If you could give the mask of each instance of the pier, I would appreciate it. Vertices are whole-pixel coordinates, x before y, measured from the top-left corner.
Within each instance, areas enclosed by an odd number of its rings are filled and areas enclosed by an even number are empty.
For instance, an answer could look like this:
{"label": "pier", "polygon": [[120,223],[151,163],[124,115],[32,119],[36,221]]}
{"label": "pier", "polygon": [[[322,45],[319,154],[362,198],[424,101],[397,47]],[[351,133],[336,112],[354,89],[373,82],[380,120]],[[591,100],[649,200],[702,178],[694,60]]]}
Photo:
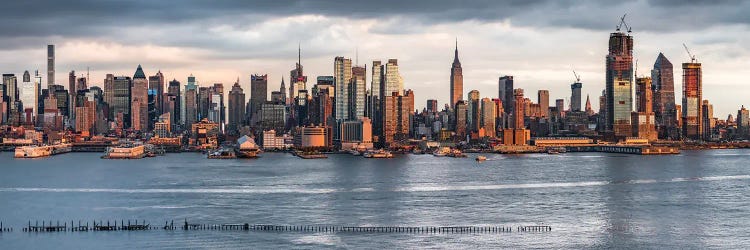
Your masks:
{"label": "pier", "polygon": [[[152,231],[156,230],[171,231],[177,230],[192,231],[238,231],[278,233],[288,232],[293,233],[392,233],[417,234],[488,234],[513,233],[552,232],[552,227],[548,225],[495,226],[357,226],[335,225],[285,225],[240,223],[218,224],[191,224],[186,220],[179,226],[175,226],[174,221],[165,221],[164,226],[152,226],[144,220],[138,221],[123,220],[101,221],[81,222],[74,223],[74,221],[67,222],[37,221],[33,223],[29,221],[27,226],[23,228],[23,232],[77,232],[100,231]],[[0,223],[3,232],[10,232],[13,228],[6,228]]]}

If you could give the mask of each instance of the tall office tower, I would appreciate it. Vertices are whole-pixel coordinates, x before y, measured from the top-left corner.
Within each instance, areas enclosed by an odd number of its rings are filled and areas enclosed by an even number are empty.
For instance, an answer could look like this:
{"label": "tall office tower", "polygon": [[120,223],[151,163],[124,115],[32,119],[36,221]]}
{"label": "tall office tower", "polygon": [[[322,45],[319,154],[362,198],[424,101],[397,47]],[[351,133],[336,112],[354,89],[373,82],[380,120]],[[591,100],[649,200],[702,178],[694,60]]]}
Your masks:
{"label": "tall office tower", "polygon": [[603,92],[602,93],[599,98],[599,108],[597,129],[599,133],[605,132],[607,127],[608,127],[607,122],[607,113],[606,104],[607,102],[606,89],[601,91]]}
{"label": "tall office tower", "polygon": [[675,139],[679,138],[679,131],[677,123],[678,120],[675,100],[674,87],[673,64],[660,52],[651,72],[651,76],[653,80],[653,98],[654,96],[653,108],[660,138],[671,139]]}
{"label": "tall office tower", "polygon": [[109,104],[109,121],[116,121],[116,118],[121,117],[121,121],[123,128],[127,128],[131,126],[131,122],[130,118],[131,114],[131,87],[132,81],[130,77],[126,76],[118,76],[112,78],[112,85],[111,96]]}
{"label": "tall office tower", "polygon": [[155,128],[155,124],[159,121],[160,113],[158,109],[159,105],[158,101],[159,99],[157,90],[152,89],[148,89],[147,92],[147,131],[153,131]]}
{"label": "tall office tower", "polygon": [[489,98],[482,98],[481,103],[481,122],[480,126],[484,131],[484,135],[491,138],[496,136],[495,133],[496,128],[495,124],[496,120],[496,113],[495,108],[496,104]]}
{"label": "tall office tower", "polygon": [[561,117],[565,115],[565,99],[555,99],[555,108],[556,108],[558,113]]}
{"label": "tall office tower", "polygon": [[587,94],[586,102],[585,107],[585,113],[589,116],[594,115],[594,110],[593,112],[592,106],[591,104],[589,95]]}
{"label": "tall office tower", "polygon": [[[191,125],[197,121],[197,106],[193,107],[195,112],[196,117],[191,117],[192,121],[189,125],[187,122],[187,113],[186,115],[187,109],[186,105],[187,91],[190,90],[195,90],[192,92],[195,96],[190,98],[197,98],[198,86],[196,81],[196,77],[191,74],[187,79],[187,83],[183,89],[182,88],[182,93],[180,101],[180,115],[181,121],[184,126],[184,128],[189,129]],[[195,100],[193,105],[197,105],[197,100]]]}
{"label": "tall office tower", "polygon": [[612,131],[615,136],[626,137],[632,135],[631,122],[632,102],[633,58],[632,54],[633,48],[633,37],[620,31],[618,27],[618,31],[610,34],[608,52],[606,59],[606,85],[607,131]]}
{"label": "tall office tower", "polygon": [[77,94],[78,89],[76,89],[76,78],[75,71],[73,70],[69,72],[68,80],[68,88],[71,100],[71,101],[75,100],[75,97]]}
{"label": "tall office tower", "polygon": [[33,120],[37,117],[38,109],[38,94],[39,90],[36,83],[31,81],[31,77],[28,71],[24,71],[23,80],[19,89],[19,99],[23,105],[21,109],[22,113],[27,113],[26,110],[30,110],[30,117],[24,117],[23,121],[29,121],[24,123],[33,125]]}
{"label": "tall office tower", "polygon": [[[37,90],[37,94],[36,95],[38,100],[37,105],[37,110],[36,115],[43,115],[44,111],[44,101],[45,95],[41,94],[43,89],[41,84],[42,82],[42,78],[40,74],[39,75],[39,70],[35,70],[35,75],[33,79],[34,81],[35,86]],[[38,119],[39,122],[42,119]]]}
{"label": "tall office tower", "polygon": [[149,90],[150,90],[156,93],[156,97],[157,111],[158,115],[161,115],[164,111],[163,103],[165,79],[163,73],[159,70],[156,74],[148,77]]}
{"label": "tall office tower", "polygon": [[293,121],[296,121],[296,126],[306,126],[309,122],[309,95],[306,89],[297,90],[298,94],[294,101],[293,110],[294,115],[293,116]]}
{"label": "tall office tower", "polygon": [[141,65],[138,65],[133,77],[131,92],[131,128],[136,131],[147,132],[148,130],[148,81],[145,74],[142,69]]}
{"label": "tall office tower", "polygon": [[[395,92],[398,92],[399,95],[403,95],[404,86],[403,79],[399,72],[399,68],[397,59],[389,59],[387,64],[385,66],[385,72],[383,81],[384,85],[385,96],[391,95]],[[383,86],[380,87],[383,88]]]}
{"label": "tall office tower", "polygon": [[249,104],[250,108],[246,116],[251,119],[260,110],[262,105],[267,101],[268,94],[267,93],[268,82],[268,78],[267,74],[261,75],[253,74],[255,75],[251,75],[250,96]]}
{"label": "tall office tower", "polygon": [[299,91],[306,90],[307,76],[304,75],[303,68],[301,64],[301,46],[298,49],[298,61],[296,64],[294,69],[290,71],[290,78],[289,97],[293,102],[298,95],[299,95]]}
{"label": "tall office tower", "polygon": [[499,92],[498,97],[502,100],[504,108],[508,114],[511,114],[514,109],[514,94],[513,96],[514,89],[514,85],[513,76],[506,76],[499,77]]}
{"label": "tall office tower", "polygon": [[350,120],[358,120],[365,116],[366,93],[366,83],[364,77],[361,75],[357,75],[355,74],[352,78],[350,83],[349,96],[349,116],[348,114]]}
{"label": "tall office tower", "polygon": [[581,93],[582,87],[582,83],[578,82],[574,82],[576,83],[571,84],[571,88],[570,111],[575,112],[583,111],[582,110],[581,104],[582,97]]}
{"label": "tall office tower", "polygon": [[455,104],[454,111],[454,124],[453,124],[455,135],[457,140],[463,140],[466,138],[467,130],[467,122],[468,106],[465,100],[460,100]]}
{"label": "tall office tower", "polygon": [[384,121],[383,129],[384,137],[382,141],[387,145],[391,146],[394,142],[408,139],[410,135],[410,123],[414,110],[414,94],[412,90],[407,90],[402,95],[396,92],[384,98],[383,123]]}
{"label": "tall office tower", "polygon": [[[180,105],[181,107],[182,95],[182,91],[180,91],[180,82],[173,78],[169,83],[167,90],[167,94],[168,98],[175,99],[171,102],[172,106],[168,109],[171,109],[171,114],[172,114],[170,122],[173,128],[176,128],[176,125],[181,123],[182,119],[181,115],[182,111]],[[165,105],[171,101],[166,100]]]}
{"label": "tall office tower", "polygon": [[702,101],[702,69],[701,63],[697,63],[694,59],[691,63],[682,63],[683,75],[682,123],[683,136],[688,139],[697,140],[701,139],[702,129],[700,120],[702,116],[702,111],[701,107]]}
{"label": "tall office tower", "polygon": [[[114,75],[112,74],[106,74],[105,78],[103,81],[103,94],[104,102],[111,108],[114,102],[113,103],[114,97]],[[108,112],[107,117],[108,119],[112,119]]]}
{"label": "tall office tower", "polygon": [[325,126],[328,124],[328,120],[333,114],[333,99],[330,95],[334,92],[333,81],[332,79],[328,80],[326,76],[320,77],[319,75],[317,83],[312,90],[312,102],[310,105],[310,114],[309,112],[310,119],[310,123],[317,125]]}
{"label": "tall office tower", "polygon": [[658,139],[658,133],[656,129],[655,116],[653,112],[652,79],[649,77],[636,77],[636,112],[631,112],[632,130],[632,136],[649,140],[650,141],[654,141]]}
{"label": "tall office tower", "polygon": [[349,86],[352,76],[351,59],[346,58],[342,57],[336,57],[334,63],[335,94],[335,116],[336,120],[344,121],[349,119],[349,104],[348,100],[349,92],[350,87]]}
{"label": "tall office tower", "polygon": [[[369,105],[368,109],[369,109],[368,113],[373,117],[377,117],[376,113],[380,108],[379,102],[381,93],[380,88],[383,77],[383,70],[381,61],[373,61],[371,72],[370,96]],[[377,126],[377,120],[373,118],[373,127]]]}
{"label": "tall office tower", "polygon": [[636,77],[636,112],[642,112],[649,113],[653,112],[652,78],[648,77]]}
{"label": "tall office tower", "polygon": [[87,90],[88,88],[88,79],[85,77],[78,77],[76,81],[75,88],[78,93],[78,91]]}
{"label": "tall office tower", "polygon": [[14,126],[17,126],[19,122],[19,115],[22,110],[19,110],[18,99],[18,88],[17,77],[13,74],[3,74],[3,84],[5,87],[4,91],[6,107],[7,113],[6,111],[7,119],[8,123]]}
{"label": "tall office tower", "polygon": [[223,132],[224,128],[223,126],[226,122],[226,112],[223,83],[214,83],[211,89],[212,90],[210,111],[209,114],[209,119],[218,123],[219,123]]}
{"label": "tall office tower", "polygon": [[288,99],[287,97],[285,84],[283,76],[282,79],[280,86],[280,91],[279,89],[280,94],[284,99],[284,104],[287,105],[290,103],[289,97]]}
{"label": "tall office tower", "polygon": [[525,128],[524,123],[524,106],[518,104],[523,103],[524,99],[524,93],[523,89],[518,88],[520,89],[514,89],[513,94],[515,101],[516,105],[514,105],[513,114],[513,118],[512,116],[513,122],[513,128],[516,129],[523,129]]}
{"label": "tall office tower", "polygon": [[349,85],[349,118],[352,120],[358,120],[365,116],[367,99],[366,74],[366,68],[359,66],[354,66],[352,69],[352,77],[351,81]]}
{"label": "tall office tower", "polygon": [[55,96],[55,100],[57,101],[56,106],[59,112],[57,113],[61,116],[66,116],[69,112],[69,108],[74,105],[70,105],[68,92],[63,85],[51,85],[48,90],[48,93]]}
{"label": "tall office tower", "polygon": [[[750,133],[750,112],[742,105],[740,110],[738,110],[736,122],[737,123],[738,133],[739,134],[741,138],[747,138]],[[709,108],[705,106],[707,106],[708,102],[707,100],[704,100],[704,107]],[[712,117],[712,114],[710,115],[705,114],[704,116],[709,118]],[[712,105],[711,107],[710,106],[712,112]],[[709,110],[704,110],[707,111]]]}
{"label": "tall office tower", "polygon": [[[716,120],[713,116],[713,105],[707,100],[703,100],[702,105],[702,115],[701,119],[703,132],[702,132],[704,140],[712,140],[716,123]],[[743,137],[747,135],[747,133],[743,133],[742,129],[739,129],[740,124],[744,121],[746,129],[747,125],[747,110],[743,107],[738,112],[738,117],[737,121],[738,129],[740,133]],[[745,111],[743,118],[744,119],[740,119],[739,114]]]}
{"label": "tall office tower", "polygon": [[468,109],[467,116],[467,124],[468,132],[478,132],[481,126],[481,117],[480,117],[482,109],[480,99],[480,95],[479,91],[475,90],[471,90],[467,96],[467,105],[468,103],[467,111]]}
{"label": "tall office tower", "polygon": [[373,134],[379,139],[382,134],[382,129],[383,121],[382,123],[383,96],[385,96],[385,91],[382,87],[384,86],[384,66],[381,61],[377,60],[378,61],[373,61],[372,68],[371,72],[372,72],[370,92],[371,96],[370,104],[371,108],[371,114],[373,129]]}
{"label": "tall office tower", "polygon": [[463,80],[462,69],[461,64],[458,57],[457,42],[456,40],[456,45],[454,53],[454,58],[451,69],[450,84],[450,105],[454,106],[458,100],[461,100],[463,93]]}
{"label": "tall office tower", "polygon": [[434,99],[428,99],[426,104],[426,108],[428,112],[438,113],[438,101]]}
{"label": "tall office tower", "polygon": [[549,98],[549,91],[547,90],[539,90],[538,93],[538,102],[540,109],[540,115],[543,117],[549,117],[549,103],[550,105]]}
{"label": "tall office tower", "polygon": [[47,89],[50,86],[55,84],[55,52],[54,45],[47,45]]}
{"label": "tall office tower", "polygon": [[210,88],[211,87],[199,87],[197,92],[198,108],[197,115],[198,113],[198,121],[202,120],[204,118],[208,118],[209,109],[211,96],[212,92]]}
{"label": "tall office tower", "polygon": [[183,96],[184,102],[184,127],[187,128],[193,127],[191,126],[198,121],[198,92],[197,88],[186,88],[184,92],[184,98]]}
{"label": "tall office tower", "polygon": [[181,121],[182,121],[181,114],[181,87],[181,83],[175,79],[174,79],[168,83],[167,94],[168,96],[172,96],[174,99],[172,110],[171,122],[173,126]]}

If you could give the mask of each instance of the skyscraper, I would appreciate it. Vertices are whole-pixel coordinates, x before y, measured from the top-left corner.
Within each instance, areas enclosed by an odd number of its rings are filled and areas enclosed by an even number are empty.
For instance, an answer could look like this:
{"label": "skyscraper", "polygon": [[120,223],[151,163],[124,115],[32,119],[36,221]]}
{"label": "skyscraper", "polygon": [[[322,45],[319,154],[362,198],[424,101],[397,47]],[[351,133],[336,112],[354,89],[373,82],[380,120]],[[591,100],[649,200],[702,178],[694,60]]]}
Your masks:
{"label": "skyscraper", "polygon": [[632,57],[633,45],[633,37],[618,30],[610,34],[608,50],[606,57],[606,87],[607,131],[612,131],[616,137],[626,137],[632,134],[631,126],[632,98],[633,56]]}
{"label": "skyscraper", "polygon": [[55,52],[54,45],[47,45],[47,89],[50,86],[55,84]]}
{"label": "skyscraper", "polygon": [[632,129],[632,136],[649,140],[650,141],[658,140],[658,134],[656,129],[655,116],[653,112],[652,80],[651,77],[636,77],[636,111],[631,113]]}
{"label": "skyscraper", "polygon": [[268,94],[267,93],[268,82],[268,78],[267,74],[261,75],[253,74],[255,75],[251,75],[250,96],[250,102],[249,100],[250,109],[248,110],[249,114],[245,114],[251,119],[261,109],[261,105],[267,101]]}
{"label": "skyscraper", "polygon": [[383,142],[387,145],[391,146],[394,142],[406,139],[410,136],[410,123],[414,110],[414,94],[412,90],[407,90],[402,94],[395,92],[391,95],[385,97],[384,101],[383,120]]}
{"label": "skyscraper", "polygon": [[[112,76],[112,88],[110,92],[109,109],[109,120],[118,122],[122,124],[123,128],[127,128],[131,126],[131,122],[130,118],[131,112],[131,85],[132,81],[130,77],[126,76],[118,76],[116,77]],[[121,117],[122,121],[115,121]],[[108,79],[111,75],[107,75]]]}
{"label": "skyscraper", "polygon": [[294,69],[290,71],[290,85],[289,90],[290,88],[289,98],[293,101],[299,95],[299,91],[306,90],[307,76],[304,75],[303,68],[301,64],[301,46],[298,50],[298,60],[296,64]]}
{"label": "skyscraper", "polygon": [[434,99],[428,99],[426,104],[426,108],[428,112],[438,113],[438,101]]}
{"label": "skyscraper", "polygon": [[540,109],[540,113],[542,117],[549,117],[549,103],[550,105],[549,98],[549,91],[547,90],[539,90],[538,93],[538,102]]}
{"label": "skyscraper", "polygon": [[490,98],[481,98],[481,113],[480,126],[484,131],[484,135],[487,137],[495,137],[495,129],[496,131],[495,123],[496,119],[495,104]]}
{"label": "skyscraper", "polygon": [[518,88],[520,89],[514,89],[513,93],[516,105],[514,105],[513,112],[513,118],[512,116],[513,122],[513,128],[516,129],[523,129],[525,128],[524,121],[524,105],[520,105],[518,104],[523,103],[524,97],[524,93],[523,89]]}
{"label": "skyscraper", "polygon": [[349,85],[351,81],[352,75],[351,59],[340,57],[336,57],[334,63],[335,94],[335,118],[340,121],[349,120],[349,104],[348,100],[349,96]]}
{"label": "skyscraper", "polygon": [[575,112],[583,111],[582,110],[581,104],[582,98],[581,91],[582,87],[582,83],[578,82],[574,82],[576,83],[571,84],[571,98],[570,100],[571,104],[570,111]]}
{"label": "skyscraper", "polygon": [[499,77],[499,81],[498,83],[499,87],[499,91],[498,96],[503,102],[503,106],[507,113],[511,114],[514,107],[514,97],[513,93],[514,89],[514,85],[513,76],[506,76]]}
{"label": "skyscraper", "polygon": [[398,59],[389,59],[387,64],[385,66],[384,82],[385,84],[385,96],[391,95],[395,92],[398,92],[399,96],[403,94],[404,86],[403,79],[399,72]]}
{"label": "skyscraper", "polygon": [[131,92],[131,101],[132,105],[131,110],[131,127],[136,131],[147,132],[148,128],[148,81],[145,74],[142,69],[141,65],[138,65],[133,77]]}
{"label": "skyscraper", "polygon": [[651,72],[653,93],[654,100],[653,105],[658,132],[660,138],[671,139],[677,139],[680,132],[677,125],[677,113],[675,101],[673,67],[672,63],[660,52]]}
{"label": "skyscraper", "polygon": [[682,64],[683,74],[682,125],[683,134],[687,139],[698,140],[702,138],[701,118],[702,116],[702,68],[701,64],[694,61]]}
{"label": "skyscraper", "polygon": [[[171,122],[173,126],[181,121],[182,121],[181,114],[181,83],[174,78],[171,82],[170,80],[167,90],[167,96],[171,96],[174,100],[172,104],[173,104],[172,111]],[[169,102],[164,102],[167,103]]]}
{"label": "skyscraper", "polygon": [[348,97],[349,116],[348,114],[350,120],[358,120],[365,116],[365,108],[367,91],[366,86],[366,67],[354,66],[352,69],[352,77],[349,86],[349,99]]}
{"label": "skyscraper", "polygon": [[451,69],[450,84],[450,105],[454,106],[458,100],[461,100],[463,93],[463,80],[462,69],[461,64],[458,57],[457,42],[456,40],[456,47],[454,53],[454,58]]}
{"label": "skyscraper", "polygon": [[31,81],[31,77],[29,72],[25,71],[23,76],[23,80],[21,85],[19,89],[19,99],[23,106],[21,111],[31,110],[32,117],[27,117],[23,120],[33,120],[37,116],[38,110],[38,94],[39,90],[36,83]]}
{"label": "skyscraper", "polygon": [[481,126],[481,122],[482,104],[480,101],[480,94],[478,90],[471,90],[467,96],[467,102],[468,106],[467,119],[466,118],[468,130],[471,132],[478,132]]}
{"label": "skyscraper", "polygon": [[156,100],[157,112],[160,116],[164,111],[163,103],[165,79],[163,73],[159,70],[155,75],[149,76],[148,80],[149,90],[150,90],[156,93]]}

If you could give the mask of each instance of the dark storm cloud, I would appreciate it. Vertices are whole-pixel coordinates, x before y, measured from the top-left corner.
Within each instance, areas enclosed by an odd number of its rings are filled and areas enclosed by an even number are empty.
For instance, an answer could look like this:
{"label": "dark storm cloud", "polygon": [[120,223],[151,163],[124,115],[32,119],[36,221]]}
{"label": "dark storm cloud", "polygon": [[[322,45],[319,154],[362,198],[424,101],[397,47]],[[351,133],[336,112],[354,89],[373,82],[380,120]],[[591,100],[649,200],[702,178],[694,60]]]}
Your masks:
{"label": "dark storm cloud", "polygon": [[[445,0],[406,1],[402,0],[360,1],[232,1],[228,0],[206,1],[161,1],[145,0],[123,1],[103,1],[99,0],[83,1],[55,1],[27,0],[4,3],[0,26],[0,35],[9,35],[18,33],[67,35],[101,31],[97,27],[115,27],[119,25],[135,25],[154,26],[192,22],[213,18],[231,17],[236,15],[257,14],[270,16],[308,14],[319,14],[329,16],[357,18],[381,18],[395,16],[413,17],[428,23],[470,20],[491,21],[517,17],[523,23],[570,26],[597,27],[608,28],[612,25],[598,24],[604,20],[592,20],[587,17],[610,12],[618,14],[630,12],[632,16],[640,17],[639,13],[652,12],[667,14],[675,8],[682,11],[670,14],[698,17],[708,16],[720,22],[732,22],[735,13],[744,13],[748,4],[744,1],[725,0],[721,1],[683,1],[679,0],[641,1],[577,1],[513,0],[509,1],[479,0],[469,1]],[[643,7],[643,9],[626,9],[629,7]],[[704,13],[712,9],[713,13]],[[746,22],[742,19],[736,21]]]}

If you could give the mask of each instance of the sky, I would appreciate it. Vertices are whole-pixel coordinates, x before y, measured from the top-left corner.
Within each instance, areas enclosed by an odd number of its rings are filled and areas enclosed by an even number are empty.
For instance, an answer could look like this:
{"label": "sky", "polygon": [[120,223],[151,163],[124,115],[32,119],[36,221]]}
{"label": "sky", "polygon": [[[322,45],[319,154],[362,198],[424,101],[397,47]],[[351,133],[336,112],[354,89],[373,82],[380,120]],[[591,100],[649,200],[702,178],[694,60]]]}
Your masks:
{"label": "sky", "polygon": [[277,90],[282,78],[288,83],[289,72],[296,63],[298,46],[302,49],[302,60],[310,89],[318,75],[333,75],[333,57],[343,56],[368,67],[368,85],[371,61],[398,58],[405,88],[414,90],[418,110],[425,106],[426,99],[438,99],[441,106],[448,102],[450,71],[456,38],[464,76],[464,95],[475,88],[483,97],[498,98],[498,77],[513,74],[516,88],[524,88],[527,96],[536,102],[538,89],[549,89],[551,99],[569,99],[574,69],[582,78],[584,95],[590,95],[593,108],[598,111],[598,98],[604,88],[605,64],[608,37],[625,13],[635,41],[634,55],[638,61],[637,75],[649,75],[659,51],[675,65],[676,103],[682,102],[681,63],[689,61],[683,42],[703,65],[703,96],[714,105],[714,115],[723,120],[730,113],[735,116],[740,105],[750,105],[750,86],[746,81],[750,63],[750,1],[719,0],[711,1],[670,0],[656,1],[489,0],[463,1],[454,0],[306,1],[234,1],[230,0],[198,1],[107,0],[55,1],[26,0],[3,3],[3,13],[0,17],[0,72],[20,74],[38,69],[46,80],[46,44],[56,44],[56,83],[67,85],[67,74],[74,69],[80,77],[89,67],[91,85],[101,86],[106,73],[132,76],[139,63],[148,76],[160,70],[170,80],[174,78],[184,83],[190,74],[195,75],[202,86],[222,82],[227,92],[238,77],[248,97],[250,74],[269,74],[269,91]]}

